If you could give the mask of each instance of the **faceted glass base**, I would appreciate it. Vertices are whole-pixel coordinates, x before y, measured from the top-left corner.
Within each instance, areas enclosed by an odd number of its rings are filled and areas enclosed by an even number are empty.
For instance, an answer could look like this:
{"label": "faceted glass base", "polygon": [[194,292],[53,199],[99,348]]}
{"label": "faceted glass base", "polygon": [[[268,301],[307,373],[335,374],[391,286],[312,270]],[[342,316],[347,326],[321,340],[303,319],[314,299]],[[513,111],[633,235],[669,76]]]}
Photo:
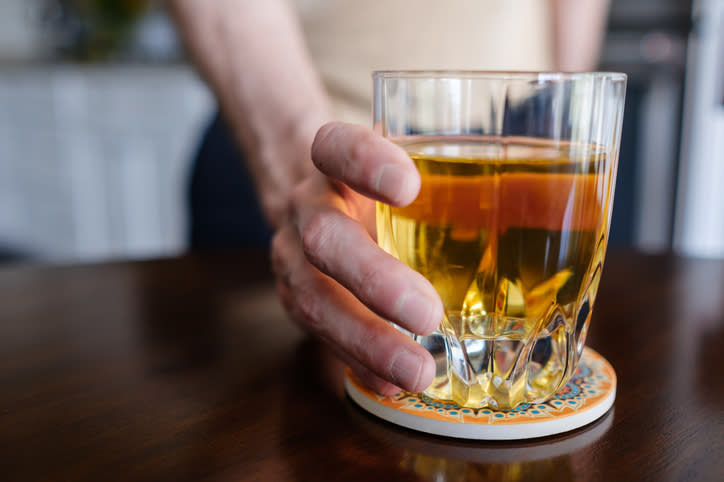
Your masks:
{"label": "faceted glass base", "polygon": [[429,336],[410,335],[429,350],[436,362],[436,375],[433,382],[424,393],[432,399],[454,401],[458,406],[473,408],[511,409],[523,403],[538,403],[548,400],[571,378],[580,358],[590,317],[589,297],[585,297],[575,316],[565,316],[565,309],[556,305],[538,324],[538,329],[526,325],[525,320],[490,316],[474,320],[448,314],[438,330]]}

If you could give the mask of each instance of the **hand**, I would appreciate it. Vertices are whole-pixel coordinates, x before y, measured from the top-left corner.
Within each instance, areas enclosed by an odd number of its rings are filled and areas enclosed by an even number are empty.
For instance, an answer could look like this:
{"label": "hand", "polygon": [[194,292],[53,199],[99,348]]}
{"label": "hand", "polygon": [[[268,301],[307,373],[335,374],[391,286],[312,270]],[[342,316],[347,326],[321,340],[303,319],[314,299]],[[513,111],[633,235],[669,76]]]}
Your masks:
{"label": "hand", "polygon": [[414,392],[425,390],[434,379],[435,364],[428,351],[389,324],[388,320],[421,335],[429,334],[437,328],[443,316],[442,302],[431,284],[422,276],[379,248],[375,241],[375,199],[397,206],[407,205],[415,199],[420,187],[420,176],[411,160],[402,149],[366,128],[350,124],[332,123],[324,126],[317,133],[312,149],[312,160],[318,169],[294,189],[286,221],[280,226],[272,242],[272,261],[277,280],[277,290],[288,313],[303,328],[327,342],[364,382],[380,394],[390,395],[402,388]]}

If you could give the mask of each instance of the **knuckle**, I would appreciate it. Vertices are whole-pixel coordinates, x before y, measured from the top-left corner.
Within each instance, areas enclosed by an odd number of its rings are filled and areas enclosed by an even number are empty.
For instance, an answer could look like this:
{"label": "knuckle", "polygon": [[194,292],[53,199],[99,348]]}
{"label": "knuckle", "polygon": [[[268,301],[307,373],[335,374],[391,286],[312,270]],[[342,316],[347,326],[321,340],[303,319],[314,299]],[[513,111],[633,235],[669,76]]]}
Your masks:
{"label": "knuckle", "polygon": [[295,234],[292,226],[286,225],[275,232],[271,240],[270,253],[272,268],[277,277],[283,278],[287,276],[295,259],[295,255],[294,251],[295,247]]}
{"label": "knuckle", "polygon": [[371,132],[363,131],[351,146],[349,152],[350,160],[356,163],[365,161],[369,155],[372,146],[374,141],[374,136]]}
{"label": "knuckle", "polygon": [[288,278],[290,269],[289,265],[290,261],[287,251],[287,248],[283,234],[277,233],[272,240],[271,255],[271,264],[272,270],[276,278],[281,280],[285,280]]}
{"label": "knuckle", "polygon": [[358,280],[359,289],[358,293],[361,299],[366,301],[376,299],[380,291],[380,285],[383,280],[384,275],[377,266],[377,263],[368,262],[360,264],[360,272]]}
{"label": "knuckle", "polygon": [[376,356],[372,356],[379,340],[378,334],[372,330],[365,330],[357,341],[357,342],[354,346],[354,354],[357,359],[361,361],[366,361],[371,358],[378,359]]}
{"label": "knuckle", "polygon": [[306,329],[318,334],[322,332],[322,327],[321,316],[324,308],[320,297],[316,290],[314,281],[309,279],[307,269],[314,269],[308,264],[306,268],[302,267],[301,271],[292,271],[282,278],[277,280],[277,289],[284,307],[295,322]]}
{"label": "knuckle", "polygon": [[282,265],[283,265],[286,258],[284,250],[285,250],[285,242],[283,233],[281,231],[277,231],[274,235],[271,242],[271,257],[272,267],[275,273],[280,274]]}
{"label": "knuckle", "polygon": [[297,290],[296,297],[296,304],[303,318],[304,324],[315,332],[319,332],[321,327],[320,308],[320,301],[318,297],[311,295],[304,290]]}
{"label": "knuckle", "polygon": [[306,257],[315,264],[314,262],[319,262],[321,254],[330,249],[331,238],[330,227],[330,221],[325,212],[317,212],[311,216],[303,230],[302,237],[302,246]]}
{"label": "knuckle", "polygon": [[322,125],[318,130],[316,134],[313,142],[313,146],[324,142],[334,131],[338,127],[338,122],[329,122]]}
{"label": "knuckle", "polygon": [[383,337],[378,330],[369,329],[364,331],[360,337],[353,346],[349,347],[350,353],[354,358],[364,365],[369,366],[378,373],[386,375],[387,368],[391,363],[391,359],[392,353],[384,349]]}
{"label": "knuckle", "polygon": [[334,122],[330,122],[320,127],[316,134],[311,147],[311,155],[314,165],[321,169],[327,159],[325,152],[326,144],[330,137],[336,129],[338,124]]}

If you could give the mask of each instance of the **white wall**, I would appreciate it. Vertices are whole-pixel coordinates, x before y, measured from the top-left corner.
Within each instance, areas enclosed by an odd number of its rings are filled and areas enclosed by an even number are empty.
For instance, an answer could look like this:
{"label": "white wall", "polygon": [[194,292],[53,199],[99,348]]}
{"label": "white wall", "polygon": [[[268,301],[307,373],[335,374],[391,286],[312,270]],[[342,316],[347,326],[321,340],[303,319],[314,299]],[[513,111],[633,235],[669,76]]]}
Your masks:
{"label": "white wall", "polygon": [[0,68],[0,243],[19,247],[44,260],[70,262],[173,254],[184,250],[186,222],[184,199],[188,166],[201,132],[213,109],[212,98],[200,80],[186,66],[134,66],[88,67],[66,65],[59,66]]}

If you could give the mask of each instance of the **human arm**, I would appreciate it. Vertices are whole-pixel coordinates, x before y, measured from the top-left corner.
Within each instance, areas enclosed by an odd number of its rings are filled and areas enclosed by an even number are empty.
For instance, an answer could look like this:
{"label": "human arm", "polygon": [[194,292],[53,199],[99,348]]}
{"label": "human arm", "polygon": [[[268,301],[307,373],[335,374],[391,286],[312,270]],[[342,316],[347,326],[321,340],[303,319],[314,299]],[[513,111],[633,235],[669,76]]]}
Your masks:
{"label": "human arm", "polygon": [[379,249],[373,240],[374,198],[399,205],[413,201],[419,189],[419,175],[403,150],[363,127],[337,123],[316,131],[330,116],[327,97],[315,73],[291,11],[282,0],[253,1],[245,0],[174,0],[169,2],[192,58],[218,98],[222,110],[247,158],[266,216],[276,230],[272,246],[272,257],[279,294],[290,316],[305,329],[327,342],[366,382],[380,393],[392,393],[400,387],[416,391],[424,389],[432,380],[435,362],[425,349],[392,327],[386,320],[394,321],[410,330],[422,334],[431,332],[442,318],[442,305],[434,289],[424,278]]}
{"label": "human arm", "polygon": [[561,71],[591,71],[596,69],[604,36],[607,17],[610,0],[550,0],[552,9],[553,37],[553,42],[555,69]]}
{"label": "human arm", "polygon": [[304,47],[300,32],[292,11],[284,0],[170,0],[168,4],[181,34],[190,57],[215,94],[222,112],[243,151],[256,186],[266,218],[274,228],[282,222],[292,188],[313,169],[310,157],[310,146],[318,128],[331,118],[328,99]]}

